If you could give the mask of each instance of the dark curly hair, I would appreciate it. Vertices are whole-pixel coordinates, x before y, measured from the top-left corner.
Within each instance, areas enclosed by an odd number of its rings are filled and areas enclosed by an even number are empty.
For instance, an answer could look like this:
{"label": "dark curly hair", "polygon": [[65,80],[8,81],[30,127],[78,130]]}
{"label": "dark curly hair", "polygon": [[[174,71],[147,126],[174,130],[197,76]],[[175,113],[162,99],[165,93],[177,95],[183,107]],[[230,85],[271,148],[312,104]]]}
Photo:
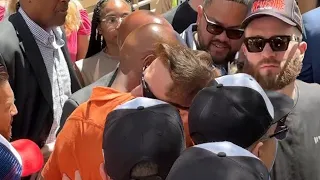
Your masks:
{"label": "dark curly hair", "polygon": [[[106,47],[106,43],[103,38],[101,34],[98,33],[97,29],[99,25],[101,22],[100,16],[101,14],[101,9],[103,9],[103,5],[110,0],[100,0],[96,5],[94,9],[92,20],[91,33],[88,50],[86,56],[86,58],[90,57],[96,54]],[[131,0],[122,0],[124,1],[129,4],[130,4],[132,12],[134,9]]]}

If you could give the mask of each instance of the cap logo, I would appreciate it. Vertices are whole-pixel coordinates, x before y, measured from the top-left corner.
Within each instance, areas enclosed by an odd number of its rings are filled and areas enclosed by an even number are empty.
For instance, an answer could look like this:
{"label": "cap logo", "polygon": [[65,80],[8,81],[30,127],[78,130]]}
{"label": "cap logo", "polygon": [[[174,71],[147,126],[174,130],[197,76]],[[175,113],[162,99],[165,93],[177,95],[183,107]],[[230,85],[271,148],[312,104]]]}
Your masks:
{"label": "cap logo", "polygon": [[255,0],[255,1],[252,6],[251,12],[253,13],[259,10],[272,9],[280,11],[284,10],[285,6],[285,4],[284,0]]}

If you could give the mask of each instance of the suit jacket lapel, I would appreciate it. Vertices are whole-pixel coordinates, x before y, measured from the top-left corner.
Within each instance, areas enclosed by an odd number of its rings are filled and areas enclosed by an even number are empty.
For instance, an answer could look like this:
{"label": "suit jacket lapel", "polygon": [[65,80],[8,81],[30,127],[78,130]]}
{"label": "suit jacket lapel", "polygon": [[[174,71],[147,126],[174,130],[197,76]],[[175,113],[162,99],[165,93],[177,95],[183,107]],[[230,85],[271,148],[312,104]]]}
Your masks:
{"label": "suit jacket lapel", "polygon": [[14,13],[16,14],[9,16],[9,20],[13,25],[17,32],[18,37],[22,43],[20,43],[21,50],[23,51],[24,48],[24,50],[25,60],[29,62],[34,72],[44,97],[47,101],[48,102],[50,107],[53,109],[52,90],[50,81],[46,69],[43,58],[40,51],[38,46],[30,30],[25,21],[20,13]]}

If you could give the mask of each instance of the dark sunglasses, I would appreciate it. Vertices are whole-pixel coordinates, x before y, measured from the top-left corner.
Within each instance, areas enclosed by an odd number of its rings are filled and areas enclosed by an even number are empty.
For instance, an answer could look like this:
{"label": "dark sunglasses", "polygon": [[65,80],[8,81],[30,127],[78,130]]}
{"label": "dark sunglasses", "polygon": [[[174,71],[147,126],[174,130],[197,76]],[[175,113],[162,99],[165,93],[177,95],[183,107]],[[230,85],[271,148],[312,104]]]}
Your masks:
{"label": "dark sunglasses", "polygon": [[286,51],[288,48],[290,41],[294,41],[299,42],[300,40],[298,37],[294,36],[284,35],[280,35],[282,36],[273,36],[268,39],[267,39],[260,37],[249,37],[244,39],[244,43],[249,53],[250,52],[254,52],[252,53],[258,52],[262,52],[267,42],[270,46],[273,51],[277,52],[282,51]]}
{"label": "dark sunglasses", "polygon": [[205,19],[207,23],[206,30],[211,34],[215,35],[219,35],[225,31],[228,38],[231,39],[239,39],[243,36],[244,32],[244,30],[243,29],[231,28],[226,28],[214,22],[209,20],[205,12],[203,12]]}
{"label": "dark sunglasses", "polygon": [[[145,97],[153,99],[158,99],[152,92],[149,87],[149,86],[145,80],[144,76],[144,72],[141,79],[143,91],[143,97]],[[169,102],[172,105],[180,109],[184,110],[188,110],[189,108],[190,107],[185,107],[178,104]]]}
{"label": "dark sunglasses", "polygon": [[282,118],[278,121],[274,122],[275,125],[277,122],[277,126],[274,132],[274,134],[270,135],[265,138],[263,138],[263,140],[267,140],[267,139],[275,137],[276,139],[281,140],[285,139],[287,135],[287,133],[289,129],[287,125],[285,123],[288,115],[286,115],[286,116]]}

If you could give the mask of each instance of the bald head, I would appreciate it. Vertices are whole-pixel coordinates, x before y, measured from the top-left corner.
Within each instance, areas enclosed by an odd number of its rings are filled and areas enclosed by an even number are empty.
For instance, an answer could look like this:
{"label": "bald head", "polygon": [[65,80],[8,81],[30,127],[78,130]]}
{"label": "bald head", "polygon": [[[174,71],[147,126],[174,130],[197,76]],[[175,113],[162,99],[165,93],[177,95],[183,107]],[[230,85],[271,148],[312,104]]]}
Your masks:
{"label": "bald head", "polygon": [[166,19],[159,15],[158,15],[155,13],[148,10],[138,10],[132,13],[123,20],[118,30],[118,44],[120,48],[122,46],[124,41],[129,34],[134,30],[144,25],[154,23],[163,25],[173,29],[171,25]]}
{"label": "bald head", "polygon": [[[165,25],[152,23],[154,24],[147,24],[140,27],[131,32],[125,40],[121,49],[120,50],[120,63],[123,69],[129,70],[133,70],[138,72],[142,72],[143,65],[145,60],[155,60],[155,57],[149,56],[154,54],[155,44],[159,43],[176,44],[182,44],[179,38],[179,34],[176,33],[172,28]],[[145,57],[149,57],[148,59]]]}

